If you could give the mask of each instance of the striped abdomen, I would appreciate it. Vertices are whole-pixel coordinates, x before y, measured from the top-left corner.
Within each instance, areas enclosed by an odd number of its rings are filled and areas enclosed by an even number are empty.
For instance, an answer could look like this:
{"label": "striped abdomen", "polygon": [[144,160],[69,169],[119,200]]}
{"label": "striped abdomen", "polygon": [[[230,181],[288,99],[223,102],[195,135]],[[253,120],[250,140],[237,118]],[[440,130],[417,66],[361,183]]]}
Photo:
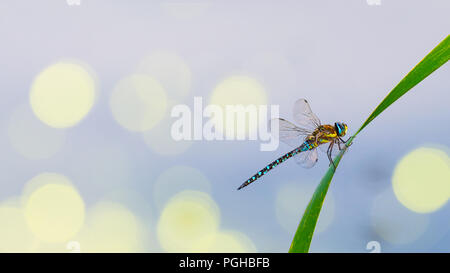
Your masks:
{"label": "striped abdomen", "polygon": [[278,165],[290,158],[302,152],[307,151],[313,149],[317,147],[317,145],[315,141],[311,139],[306,139],[303,144],[297,148],[287,153],[271,163],[251,177],[241,185],[238,189],[239,190],[243,188],[252,183],[262,176],[264,175]]}

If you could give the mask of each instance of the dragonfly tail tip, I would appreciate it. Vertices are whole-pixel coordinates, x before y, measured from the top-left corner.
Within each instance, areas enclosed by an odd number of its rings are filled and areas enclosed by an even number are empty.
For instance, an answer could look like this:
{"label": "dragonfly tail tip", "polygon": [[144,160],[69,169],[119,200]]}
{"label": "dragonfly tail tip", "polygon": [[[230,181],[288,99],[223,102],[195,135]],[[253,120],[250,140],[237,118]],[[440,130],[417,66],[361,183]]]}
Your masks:
{"label": "dragonfly tail tip", "polygon": [[249,184],[244,183],[238,187],[237,190],[239,190],[243,188]]}

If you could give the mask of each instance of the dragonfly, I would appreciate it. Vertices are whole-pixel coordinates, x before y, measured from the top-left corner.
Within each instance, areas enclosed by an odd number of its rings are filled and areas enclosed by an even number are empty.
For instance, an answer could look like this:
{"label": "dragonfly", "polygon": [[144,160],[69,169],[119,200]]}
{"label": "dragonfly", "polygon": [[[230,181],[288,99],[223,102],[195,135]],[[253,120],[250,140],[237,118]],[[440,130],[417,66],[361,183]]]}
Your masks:
{"label": "dragonfly", "polygon": [[335,122],[334,125],[322,125],[318,117],[311,111],[311,107],[306,99],[300,99],[295,102],[293,111],[294,119],[298,126],[282,118],[272,119],[269,124],[269,127],[272,132],[278,128],[279,132],[279,139],[290,146],[295,148],[269,164],[244,182],[238,189],[239,190],[256,181],[275,167],[289,159],[294,158],[298,164],[305,168],[310,168],[314,166],[318,160],[318,155],[317,148],[320,147],[326,153],[331,164],[336,168],[332,159],[332,155],[336,145],[340,151],[344,148],[340,146],[346,144],[348,140],[341,139],[346,135],[348,127],[344,122]]}

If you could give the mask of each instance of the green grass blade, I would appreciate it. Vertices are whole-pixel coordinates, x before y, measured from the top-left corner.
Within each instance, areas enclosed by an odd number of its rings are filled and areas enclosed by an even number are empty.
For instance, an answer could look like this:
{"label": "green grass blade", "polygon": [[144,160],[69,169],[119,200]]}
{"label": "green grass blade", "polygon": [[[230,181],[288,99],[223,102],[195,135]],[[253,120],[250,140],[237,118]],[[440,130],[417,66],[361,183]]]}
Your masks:
{"label": "green grass blade", "polygon": [[[289,250],[290,253],[304,253],[308,252],[318,217],[331,181],[334,174],[333,165],[328,170],[316,189],[307,207],[299,225],[295,234]],[[339,152],[339,153],[334,160],[336,167],[340,161],[345,151],[345,150]]]}
{"label": "green grass blade", "polygon": [[[347,145],[351,144],[355,136],[375,118],[388,107],[412,88],[445,63],[450,59],[450,36],[448,36],[438,45],[418,64],[407,74],[376,108],[358,130],[350,139]],[[304,253],[308,252],[312,239],[317,221],[327,192],[335,171],[332,165],[328,170],[317,187],[306,209],[295,234],[289,250],[290,253]],[[343,155],[347,151],[347,147],[339,153],[334,160],[335,166],[337,167]]]}

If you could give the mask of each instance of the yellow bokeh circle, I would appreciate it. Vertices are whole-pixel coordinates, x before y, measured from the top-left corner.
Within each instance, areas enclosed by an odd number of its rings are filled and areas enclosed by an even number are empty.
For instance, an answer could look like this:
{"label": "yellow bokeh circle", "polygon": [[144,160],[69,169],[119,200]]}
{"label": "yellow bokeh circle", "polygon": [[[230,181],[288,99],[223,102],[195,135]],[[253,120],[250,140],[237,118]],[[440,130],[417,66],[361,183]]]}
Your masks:
{"label": "yellow bokeh circle", "polygon": [[175,165],[163,171],[157,178],[154,184],[153,191],[153,199],[155,202],[158,209],[162,209],[167,201],[172,197],[178,193],[187,190],[191,190],[200,191],[209,194],[211,191],[211,184],[207,177],[199,170],[190,166],[180,165]]}
{"label": "yellow bokeh circle", "polygon": [[267,98],[265,90],[263,85],[257,80],[251,77],[238,75],[239,76],[231,76],[221,81],[215,88],[211,97],[211,103],[221,106],[242,104],[243,105],[263,105],[267,103]]}
{"label": "yellow bokeh circle", "polygon": [[218,207],[208,194],[201,192],[188,190],[179,193],[169,200],[161,214],[157,226],[157,231],[158,239],[163,249],[168,252],[184,252],[191,251],[194,245],[200,241],[210,237],[208,236],[217,232],[220,218]]}
{"label": "yellow bokeh circle", "polygon": [[[77,191],[70,183],[67,178],[61,175],[52,173],[43,173],[33,178],[30,183],[35,184],[44,183],[39,187],[29,194],[25,200],[24,209],[25,218],[28,226],[38,239],[44,242],[65,242],[75,235],[83,225],[85,213],[85,206],[81,197]],[[51,183],[56,180],[62,183]]]}
{"label": "yellow bokeh circle", "polygon": [[143,132],[151,129],[163,119],[167,109],[167,98],[166,93],[162,85],[155,78],[142,74],[134,74],[119,81],[112,93],[109,102],[111,111],[116,121],[123,127],[131,131]]}
{"label": "yellow bokeh circle", "polygon": [[20,207],[10,204],[0,204],[0,218],[2,222],[0,226],[0,252],[30,252],[33,245],[34,236],[28,228],[26,223],[25,218],[23,211]]}
{"label": "yellow bokeh circle", "polygon": [[96,204],[89,212],[87,222],[78,236],[75,241],[80,242],[81,252],[140,252],[144,250],[144,233],[141,221],[134,213],[120,203],[107,201],[103,201]]}
{"label": "yellow bokeh circle", "polygon": [[404,206],[413,211],[419,213],[427,213],[435,211],[444,206],[450,197],[450,162],[449,158],[445,152],[439,149],[433,148],[422,147],[412,151],[402,158],[395,168],[392,179],[392,186],[396,197]]}
{"label": "yellow bokeh circle", "polygon": [[[248,76],[236,75],[238,76],[231,76],[221,81],[214,89],[210,100],[210,104],[216,105],[222,108],[224,115],[222,120],[223,128],[224,128],[223,132],[232,135],[232,134],[237,135],[237,118],[235,114],[234,128],[227,126],[226,116],[230,114],[230,111],[227,111],[227,106],[235,107],[238,106],[242,106],[247,108],[252,107],[258,111],[259,106],[263,106],[267,105],[267,95],[264,86],[257,80]],[[247,113],[245,123],[245,135],[246,135],[257,130],[258,126],[259,120],[256,120],[256,123],[251,122],[248,114]],[[219,121],[212,117],[212,120],[217,124]],[[220,131],[220,125],[215,129]]]}
{"label": "yellow bokeh circle", "polygon": [[191,252],[206,253],[252,253],[256,252],[256,248],[251,240],[247,236],[242,233],[235,231],[220,231],[218,232],[209,234],[209,235],[195,243],[193,245]]}
{"label": "yellow bokeh circle", "polygon": [[78,123],[86,116],[93,106],[96,96],[96,88],[95,81],[87,69],[78,64],[67,62],[59,62],[48,67],[38,74],[32,83],[30,95],[30,103],[34,113],[40,120],[50,126],[58,128],[65,128],[70,127]]}

